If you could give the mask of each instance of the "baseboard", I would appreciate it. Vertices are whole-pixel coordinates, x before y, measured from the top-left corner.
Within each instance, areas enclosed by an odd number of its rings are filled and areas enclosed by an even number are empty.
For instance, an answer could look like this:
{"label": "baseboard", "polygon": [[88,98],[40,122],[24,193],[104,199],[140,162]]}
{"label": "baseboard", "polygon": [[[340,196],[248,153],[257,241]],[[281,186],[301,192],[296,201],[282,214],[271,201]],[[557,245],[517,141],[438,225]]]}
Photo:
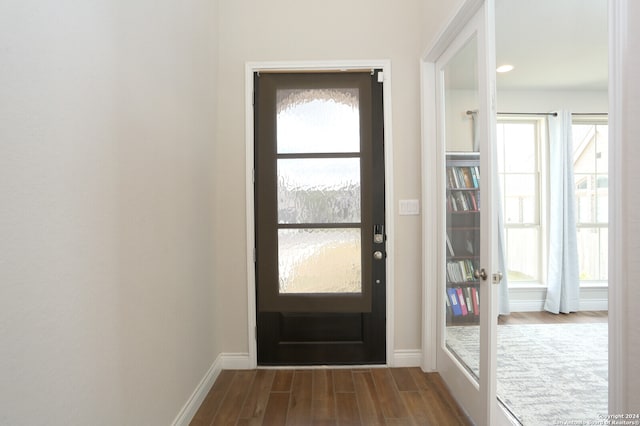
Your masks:
{"label": "baseboard", "polygon": [[250,369],[250,361],[248,353],[221,353],[222,363],[222,369],[229,370],[235,370]]}
{"label": "baseboard", "polygon": [[[509,289],[509,306],[511,312],[538,312],[544,310],[544,306],[546,294],[546,288],[541,287],[537,288],[520,288],[516,287]],[[598,311],[608,309],[608,289],[599,287],[584,287],[580,289],[580,301],[579,310]]]}
{"label": "baseboard", "polygon": [[188,400],[174,420],[171,426],[188,426],[210,390],[223,368],[223,354],[220,354],[213,363]]}
{"label": "baseboard", "polygon": [[394,350],[394,357],[392,365],[394,367],[417,367],[421,366],[422,360],[422,350]]}
{"label": "baseboard", "polygon": [[194,391],[173,422],[171,426],[188,426],[204,400],[209,391],[222,370],[250,369],[249,357],[249,353],[222,353],[216,359]]}

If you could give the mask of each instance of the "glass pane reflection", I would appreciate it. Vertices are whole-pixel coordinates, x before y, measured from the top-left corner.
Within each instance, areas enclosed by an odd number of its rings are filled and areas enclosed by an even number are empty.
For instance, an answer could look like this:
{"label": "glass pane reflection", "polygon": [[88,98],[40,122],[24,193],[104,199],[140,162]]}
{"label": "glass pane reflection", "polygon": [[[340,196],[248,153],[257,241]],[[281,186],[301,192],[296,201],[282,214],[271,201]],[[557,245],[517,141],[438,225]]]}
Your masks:
{"label": "glass pane reflection", "polygon": [[473,274],[478,267],[480,240],[480,216],[482,209],[480,202],[481,193],[467,182],[480,182],[479,154],[474,151],[474,139],[473,118],[465,112],[479,107],[477,40],[473,37],[447,64],[443,70],[444,84],[444,103],[445,149],[447,153],[446,188],[447,201],[446,226],[447,231],[445,250],[447,256],[445,268],[446,274],[445,292],[446,314],[445,342],[447,347],[463,364],[469,372],[479,378],[479,344],[480,288]]}

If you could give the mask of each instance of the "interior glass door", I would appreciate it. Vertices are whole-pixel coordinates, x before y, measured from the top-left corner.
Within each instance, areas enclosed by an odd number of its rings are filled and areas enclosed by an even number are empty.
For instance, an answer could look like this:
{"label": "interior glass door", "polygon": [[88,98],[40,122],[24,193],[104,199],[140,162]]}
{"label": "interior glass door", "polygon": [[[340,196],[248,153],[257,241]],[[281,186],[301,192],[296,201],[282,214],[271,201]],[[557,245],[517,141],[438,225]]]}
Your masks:
{"label": "interior glass door", "polygon": [[495,68],[492,20],[493,2],[482,2],[471,19],[462,26],[435,63],[437,103],[438,165],[439,189],[441,203],[438,220],[441,238],[439,246],[439,309],[437,367],[455,397],[476,424],[501,424],[496,396],[495,361],[497,318],[497,286],[492,285],[492,281],[499,282],[499,273],[495,265],[495,210],[493,206],[494,165],[495,111],[491,93],[495,85]]}

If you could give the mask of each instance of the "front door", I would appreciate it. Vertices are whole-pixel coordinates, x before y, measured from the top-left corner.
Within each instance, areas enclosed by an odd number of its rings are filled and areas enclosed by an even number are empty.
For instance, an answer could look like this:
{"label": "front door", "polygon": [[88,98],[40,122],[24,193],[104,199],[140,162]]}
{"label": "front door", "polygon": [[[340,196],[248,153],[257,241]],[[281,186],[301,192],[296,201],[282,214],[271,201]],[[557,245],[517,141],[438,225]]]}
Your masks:
{"label": "front door", "polygon": [[383,116],[381,71],[304,73],[261,72],[254,75],[255,182],[257,359],[260,365],[344,364],[386,363],[385,293],[385,241]]}

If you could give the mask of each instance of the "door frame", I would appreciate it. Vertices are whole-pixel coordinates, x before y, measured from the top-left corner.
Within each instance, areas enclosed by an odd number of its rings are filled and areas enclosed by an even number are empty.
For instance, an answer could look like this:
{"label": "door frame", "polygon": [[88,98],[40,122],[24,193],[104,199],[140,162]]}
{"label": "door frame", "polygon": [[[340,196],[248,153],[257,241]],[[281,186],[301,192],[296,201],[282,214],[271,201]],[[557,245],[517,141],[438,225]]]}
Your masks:
{"label": "door frame", "polygon": [[394,218],[395,214],[393,188],[393,158],[391,102],[391,60],[353,60],[351,61],[322,61],[246,62],[245,67],[245,150],[246,216],[246,220],[247,302],[248,323],[247,336],[249,354],[249,368],[257,368],[256,313],[255,239],[254,164],[254,115],[253,111],[254,73],[262,71],[278,71],[297,72],[383,69],[384,154],[385,168],[385,219],[386,233],[389,237],[386,242],[386,352],[387,365],[394,366],[394,264]]}
{"label": "door frame", "polygon": [[[620,413],[627,412],[625,391],[628,387],[628,365],[626,340],[629,333],[629,325],[625,323],[624,310],[629,286],[624,263],[626,235],[624,216],[624,199],[627,194],[622,192],[625,187],[623,179],[624,163],[621,153],[623,140],[622,121],[626,119],[623,104],[625,100],[623,66],[625,59],[625,47],[628,37],[627,26],[628,0],[608,0],[609,90],[609,124],[610,162],[609,183],[610,187],[609,262],[608,310],[609,314],[609,370],[609,413]],[[423,53],[420,59],[422,128],[422,165],[423,175],[422,188],[423,212],[428,212],[427,206],[437,205],[438,195],[436,164],[437,160],[436,107],[436,72],[435,63],[445,49],[481,6],[485,0],[465,0],[451,19],[443,25],[443,29]],[[438,271],[438,248],[432,243],[438,236],[438,218],[426,213],[423,217],[423,275],[422,350],[423,354],[422,367],[423,371],[436,371],[437,341],[437,310],[438,282],[432,278],[433,271]]]}

